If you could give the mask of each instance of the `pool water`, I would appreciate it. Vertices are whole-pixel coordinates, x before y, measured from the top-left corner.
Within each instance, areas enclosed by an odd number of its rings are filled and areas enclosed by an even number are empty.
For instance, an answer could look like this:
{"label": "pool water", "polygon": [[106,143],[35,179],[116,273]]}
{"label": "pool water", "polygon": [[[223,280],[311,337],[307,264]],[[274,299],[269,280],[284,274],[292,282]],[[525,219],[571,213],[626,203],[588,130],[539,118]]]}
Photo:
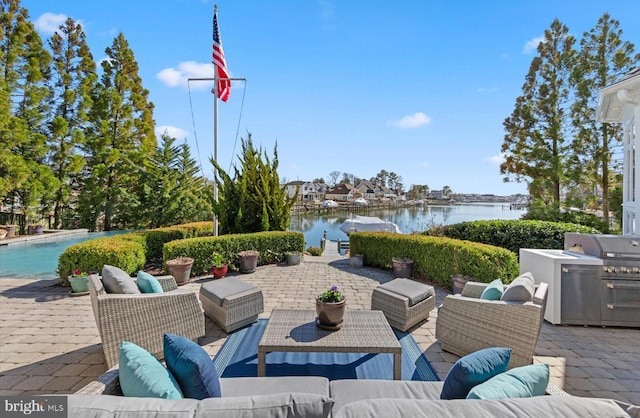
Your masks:
{"label": "pool water", "polygon": [[85,235],[75,235],[52,240],[4,246],[0,246],[0,279],[12,278],[16,279],[53,279],[58,277],[56,271],[59,257],[66,248],[77,243],[92,239],[110,236],[125,233],[131,231],[111,231],[105,232],[89,233]]}

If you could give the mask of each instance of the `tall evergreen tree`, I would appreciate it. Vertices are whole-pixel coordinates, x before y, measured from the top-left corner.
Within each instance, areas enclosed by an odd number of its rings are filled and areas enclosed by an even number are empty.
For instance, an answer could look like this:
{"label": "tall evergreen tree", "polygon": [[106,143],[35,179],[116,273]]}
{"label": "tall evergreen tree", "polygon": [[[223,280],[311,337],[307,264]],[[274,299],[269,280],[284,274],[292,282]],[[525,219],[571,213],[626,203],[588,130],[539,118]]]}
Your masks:
{"label": "tall evergreen tree", "polygon": [[234,164],[234,177],[232,178],[211,158],[211,162],[218,171],[220,177],[219,182],[220,192],[219,201],[214,206],[214,211],[218,214],[221,225],[220,232],[225,233],[255,232],[277,230],[285,230],[289,227],[290,210],[297,198],[297,194],[290,199],[285,192],[285,188],[281,187],[277,171],[278,165],[277,145],[274,149],[274,157],[272,162],[263,150],[255,148],[250,133],[246,140],[242,139],[242,151],[240,158],[241,170]]}
{"label": "tall evergreen tree", "polygon": [[71,176],[78,173],[84,165],[84,157],[77,151],[84,142],[84,131],[88,123],[88,113],[92,104],[90,96],[97,78],[95,70],[96,66],[87,44],[85,34],[80,24],[69,17],[48,42],[53,54],[53,75],[52,80],[54,95],[53,100],[54,116],[50,124],[49,133],[50,155],[49,162],[58,181],[54,199],[54,228],[61,228],[63,211],[69,204],[72,187]]}
{"label": "tall evergreen tree", "polygon": [[600,123],[596,121],[596,112],[600,90],[628,72],[640,62],[640,55],[634,53],[634,44],[623,40],[619,22],[606,13],[598,21],[595,27],[584,33],[580,43],[579,64],[575,67],[572,77],[576,92],[576,99],[572,107],[572,121],[576,131],[572,146],[577,157],[574,161],[573,179],[577,185],[586,181],[588,190],[593,190],[593,185],[598,185],[602,192],[602,206],[605,223],[609,225],[609,192],[615,184],[610,184],[616,172],[612,158],[613,149],[622,143],[622,128],[619,124]]}
{"label": "tall evergreen tree", "polygon": [[166,132],[161,137],[160,143],[153,155],[145,165],[142,178],[144,194],[140,197],[141,205],[138,211],[138,226],[145,227],[159,227],[195,221],[212,220],[211,196],[213,191],[208,191],[204,179],[198,175],[199,169],[195,161],[191,157],[187,143],[180,146],[175,145],[175,138],[170,137]]}
{"label": "tall evergreen tree", "polygon": [[[43,48],[42,41],[29,18],[27,10],[21,6],[19,0],[0,0],[0,87],[2,91],[0,95],[0,169],[0,197],[10,204],[18,203],[23,207],[28,220],[32,219],[39,205],[55,187],[55,180],[51,171],[44,161],[46,150],[45,120],[48,110],[47,105],[50,92],[47,83],[51,58],[47,51]],[[47,211],[42,209],[41,215]]]}
{"label": "tall evergreen tree", "polygon": [[506,132],[502,148],[505,159],[500,168],[501,174],[505,174],[504,181],[528,181],[530,194],[535,197],[559,206],[561,185],[566,171],[565,162],[570,153],[567,145],[569,120],[568,110],[571,91],[569,81],[569,77],[575,65],[576,53],[574,48],[575,40],[565,25],[556,18],[545,32],[544,39],[537,47],[538,54],[532,61],[522,89],[524,93],[516,99],[514,112],[503,122]]}
{"label": "tall evergreen tree", "polygon": [[153,116],[153,105],[148,99],[149,92],[142,85],[142,81],[138,73],[138,65],[125,37],[121,32],[106,50],[107,59],[102,62],[103,74],[92,97],[94,102],[90,116],[92,124],[90,135],[87,139],[85,149],[89,162],[89,174],[84,183],[84,190],[80,197],[79,205],[82,213],[82,218],[88,228],[95,229],[97,218],[104,214],[104,230],[111,230],[113,226],[128,227],[138,208],[141,183],[138,181],[139,169],[152,154],[156,145]]}

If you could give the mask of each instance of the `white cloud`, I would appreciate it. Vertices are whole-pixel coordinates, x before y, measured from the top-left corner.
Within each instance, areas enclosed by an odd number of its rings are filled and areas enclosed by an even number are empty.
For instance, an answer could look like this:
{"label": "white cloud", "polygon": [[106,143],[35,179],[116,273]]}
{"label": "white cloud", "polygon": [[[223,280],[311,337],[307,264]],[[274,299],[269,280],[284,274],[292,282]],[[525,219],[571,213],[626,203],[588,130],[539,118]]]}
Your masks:
{"label": "white cloud", "polygon": [[493,92],[498,91],[498,88],[496,87],[493,87],[489,88],[481,88],[477,89],[477,92],[480,93],[489,93]]}
{"label": "white cloud", "polygon": [[412,115],[408,115],[397,121],[388,121],[387,126],[395,126],[402,129],[411,129],[426,125],[431,123],[431,117],[421,112],[417,112]]}
{"label": "white cloud", "polygon": [[[194,61],[186,61],[178,64],[177,68],[167,68],[162,70],[157,74],[157,78],[166,85],[170,87],[182,86],[186,88],[189,78],[204,78],[213,77],[214,73],[214,65],[211,63],[198,63]],[[191,83],[191,87],[195,89],[202,89],[211,88],[213,85],[213,81],[198,81]]]}
{"label": "white cloud", "polygon": [[35,27],[40,33],[51,34],[55,33],[58,30],[59,26],[63,24],[67,18],[67,16],[63,14],[44,13],[39,17],[35,20]]}
{"label": "white cloud", "polygon": [[189,132],[183,129],[177,127],[166,125],[156,126],[154,131],[157,137],[160,138],[160,136],[166,132],[170,137],[174,138],[178,141],[182,141],[189,136]]}
{"label": "white cloud", "polygon": [[540,36],[532,39],[527,42],[524,47],[522,53],[525,54],[530,54],[536,51],[539,44],[543,42],[544,42],[544,36]]}
{"label": "white cloud", "polygon": [[498,154],[486,159],[485,161],[493,165],[498,165],[502,164],[505,160],[505,157],[503,153],[500,153]]}

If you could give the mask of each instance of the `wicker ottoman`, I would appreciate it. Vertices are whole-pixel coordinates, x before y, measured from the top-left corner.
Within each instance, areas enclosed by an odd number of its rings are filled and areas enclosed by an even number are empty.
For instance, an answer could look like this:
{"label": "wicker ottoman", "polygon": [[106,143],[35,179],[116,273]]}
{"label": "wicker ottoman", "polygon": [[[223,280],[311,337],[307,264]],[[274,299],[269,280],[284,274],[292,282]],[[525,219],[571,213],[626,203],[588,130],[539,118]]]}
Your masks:
{"label": "wicker ottoman", "polygon": [[384,314],[391,326],[404,332],[424,319],[428,318],[431,310],[435,309],[435,292],[433,287],[410,279],[398,278],[377,287],[372,293],[371,310],[381,310]]}
{"label": "wicker ottoman", "polygon": [[263,296],[260,289],[240,279],[232,277],[226,277],[202,285],[200,289],[200,299],[206,316],[215,321],[225,332],[229,333],[251,323],[257,321],[258,315],[264,311],[263,300]]}

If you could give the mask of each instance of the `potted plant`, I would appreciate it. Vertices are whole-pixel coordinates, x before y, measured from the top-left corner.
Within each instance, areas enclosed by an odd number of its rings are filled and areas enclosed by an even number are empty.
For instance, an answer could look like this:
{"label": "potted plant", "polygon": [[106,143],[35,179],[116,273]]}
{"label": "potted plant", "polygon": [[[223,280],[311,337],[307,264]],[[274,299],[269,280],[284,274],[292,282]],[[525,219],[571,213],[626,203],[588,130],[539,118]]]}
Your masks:
{"label": "potted plant", "polygon": [[363,255],[361,254],[350,254],[349,257],[349,266],[353,268],[359,268],[363,267]]}
{"label": "potted plant", "polygon": [[28,235],[39,235],[43,233],[44,227],[42,224],[31,224],[29,225],[28,226]]}
{"label": "potted plant", "polygon": [[12,238],[15,236],[15,232],[17,228],[17,225],[9,224],[10,225],[5,225],[0,228],[4,229],[7,232],[6,237],[7,238]]}
{"label": "potted plant", "polygon": [[72,289],[72,293],[79,294],[85,294],[89,291],[88,286],[88,282],[89,274],[92,274],[92,272],[88,272],[76,269],[68,276],[69,285],[70,284]]}
{"label": "potted plant", "polygon": [[245,273],[252,273],[256,271],[259,256],[259,252],[255,250],[245,250],[238,253],[240,264],[239,268],[240,272]]}
{"label": "potted plant", "polygon": [[189,257],[180,257],[166,261],[167,268],[169,272],[174,278],[176,280],[176,284],[181,285],[188,283],[190,277],[191,269],[194,263],[194,259]]}
{"label": "potted plant", "polygon": [[303,255],[299,252],[291,251],[290,252],[286,252],[285,254],[287,265],[296,265],[300,264],[302,256]]}
{"label": "potted plant", "polygon": [[346,306],[346,299],[340,288],[336,284],[316,297],[316,311],[318,316],[316,322],[319,327],[324,329],[333,330],[340,329],[343,323],[343,319]]}
{"label": "potted plant", "polygon": [[407,258],[392,258],[393,265],[394,277],[399,278],[410,278],[412,274],[412,271],[414,260]]}
{"label": "potted plant", "polygon": [[213,255],[213,262],[214,264],[211,271],[214,278],[218,279],[223,277],[227,274],[228,270],[228,264],[223,261],[223,257],[220,253],[214,252]]}

